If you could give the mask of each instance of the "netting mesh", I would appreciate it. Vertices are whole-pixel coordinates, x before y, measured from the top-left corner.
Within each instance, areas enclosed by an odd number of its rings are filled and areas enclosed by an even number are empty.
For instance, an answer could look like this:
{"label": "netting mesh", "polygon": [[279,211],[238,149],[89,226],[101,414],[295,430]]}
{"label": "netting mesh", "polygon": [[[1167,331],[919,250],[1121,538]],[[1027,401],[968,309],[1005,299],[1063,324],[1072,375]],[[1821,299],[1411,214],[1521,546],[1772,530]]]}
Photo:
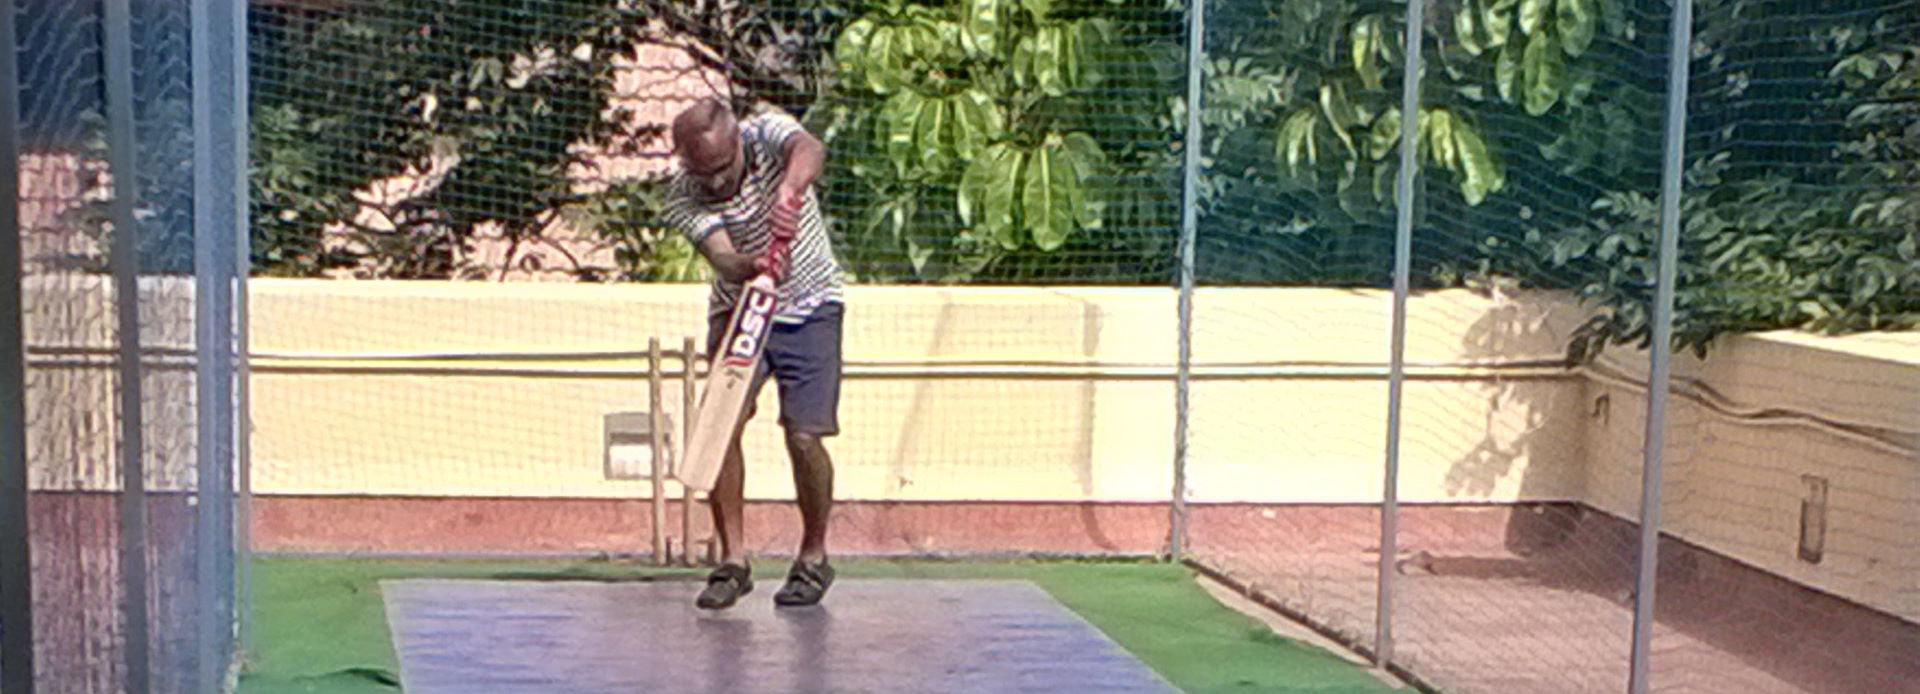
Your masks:
{"label": "netting mesh", "polygon": [[1372,557],[1377,557],[1379,512],[1363,504],[1380,498],[1383,424],[1384,376],[1391,294],[1378,291],[1392,276],[1396,133],[1373,137],[1374,123],[1396,123],[1402,82],[1399,10],[1385,4],[1212,2],[1207,5],[1202,111],[1204,139],[1196,246],[1193,353],[1195,369],[1218,369],[1192,385],[1191,499],[1196,502],[1191,530],[1194,553],[1355,644],[1372,642],[1376,615]]}
{"label": "netting mesh", "polygon": [[[195,398],[195,177],[189,4],[141,1],[119,5],[84,3],[16,3],[13,26],[20,56],[19,132],[17,193],[26,374],[24,402],[35,623],[32,630],[38,688],[53,691],[201,691],[219,687],[227,663],[202,663],[202,625],[232,612],[231,602],[208,604],[207,593],[231,595],[230,558],[208,565],[202,550],[223,546],[220,537],[200,538],[199,513],[231,499],[197,494],[202,464]],[[128,195],[133,242],[124,256],[115,255],[116,197]],[[129,493],[127,448],[138,446],[140,492]],[[137,363],[122,361],[131,332],[138,332]],[[106,77],[125,64],[125,95]],[[126,104],[130,119],[117,122],[110,104]],[[122,127],[133,147],[115,146],[115,132]],[[122,40],[124,63],[117,63],[110,47]],[[126,410],[136,387],[138,413]]]}
{"label": "netting mesh", "polygon": [[[820,190],[853,291],[840,460],[841,531],[866,552],[1160,551],[1167,526],[1154,507],[1169,485],[1173,308],[1182,204],[1197,211],[1187,539],[1198,564],[1363,651],[1376,647],[1389,336],[1407,7],[1397,2],[1225,0],[1208,4],[1200,63],[1186,63],[1188,9],[1176,2],[964,2],[389,4],[350,11],[297,4],[254,11],[256,269],[296,277],[543,279],[653,283],[613,290],[291,282],[261,285],[257,306],[259,484],[271,495],[436,495],[506,528],[535,502],[489,506],[482,496],[566,496],[603,517],[532,539],[496,529],[395,539],[318,531],[290,501],[267,513],[269,536],[331,547],[440,551],[634,549],[644,546],[646,480],[607,480],[607,414],[645,408],[646,339],[699,336],[705,264],[660,218],[661,186],[676,169],[664,131],[672,116],[700,97],[794,114],[831,152]],[[1395,667],[1448,691],[1613,689],[1628,678],[1650,307],[1658,229],[1670,4],[1635,0],[1443,0],[1424,7],[1410,285],[1392,600]],[[1866,497],[1854,566],[1832,576],[1778,559],[1780,538],[1747,533],[1798,511],[1799,467],[1911,489],[1911,476],[1870,462],[1779,461],[1768,500],[1750,489],[1759,451],[1808,446],[1800,429],[1768,428],[1781,442],[1735,446],[1724,418],[1815,420],[1868,436],[1884,455],[1911,453],[1910,427],[1797,410],[1787,384],[1752,391],[1743,353],[1790,348],[1732,334],[1774,328],[1884,329],[1912,324],[1911,51],[1912,2],[1825,4],[1700,2],[1692,78],[1677,336],[1682,350],[1711,343],[1733,355],[1688,362],[1669,421],[1669,525],[1681,567],[1723,562],[1728,579],[1832,592],[1832,620],[1861,619],[1888,644],[1912,638],[1910,596],[1883,578],[1904,565],[1886,519],[1914,508],[1907,490]],[[1679,588],[1657,634],[1688,640],[1654,662],[1662,688],[1706,681],[1821,688],[1777,653],[1725,634],[1800,610],[1745,607],[1759,616],[1688,622],[1703,588]],[[748,430],[749,497],[775,503],[789,494],[776,428],[765,414]],[[1822,404],[1910,413],[1912,391],[1832,378]],[[1194,200],[1182,200],[1186,70],[1202,75],[1201,150]],[[1005,532],[1040,512],[1006,502],[1085,504],[1052,538]],[[784,551],[795,529],[769,504],[751,521],[754,549]],[[667,354],[661,402],[680,403],[680,356]],[[966,503],[967,533],[940,522],[937,503]],[[1808,638],[1802,664],[1836,656],[1840,643]],[[366,501],[398,519],[403,503]]]}
{"label": "netting mesh", "polygon": [[659,227],[657,183],[672,170],[665,124],[696,98],[721,98],[746,111],[769,105],[802,120],[834,153],[821,186],[850,275],[867,282],[1123,283],[1170,282],[1179,199],[1174,105],[1182,76],[1181,11],[1155,2],[734,5],[564,2],[454,5],[420,1],[350,11],[302,6],[262,8],[254,12],[255,140],[263,162],[254,208],[264,227],[256,266],[271,273],[394,277],[563,276],[573,278],[684,279],[705,273],[682,241]]}
{"label": "netting mesh", "polygon": [[[1448,692],[1618,689],[1629,676],[1658,246],[1672,3],[1661,0],[1431,0],[1409,33],[1406,3],[1389,0],[1213,0],[1193,37],[1188,3],[1157,0],[808,0],[799,3],[554,0],[256,3],[248,14],[252,357],[251,439],[264,549],[441,553],[610,552],[698,551],[711,532],[703,510],[681,531],[680,489],[657,516],[639,426],[657,395],[673,440],[684,438],[688,378],[702,372],[708,265],[661,214],[675,162],[666,126],[697,99],[787,111],[828,148],[819,192],[849,288],[834,540],[847,554],[1160,553],[1169,548],[1182,231],[1194,247],[1184,546],[1194,564],[1366,653],[1387,642],[1395,669]],[[1659,690],[1883,691],[1913,680],[1920,634],[1914,539],[1920,292],[1916,47],[1920,5],[1910,0],[1698,0],[1688,61],[1673,382],[1666,434],[1652,681]],[[118,409],[116,272],[139,274],[140,405],[154,678],[172,677],[189,617],[197,447],[189,4],[136,1],[130,26],[133,152],[110,148],[103,3],[21,3],[21,213],[36,576],[45,579],[38,635],[46,675],[85,691],[126,682]],[[775,389],[769,387],[747,432],[749,551],[786,554],[798,539]],[[1381,561],[1397,212],[1413,219],[1393,553]],[[110,263],[111,156],[129,164],[138,242],[132,265]],[[1412,197],[1396,199],[1410,34],[1421,51]],[[1201,78],[1199,166],[1184,168],[1189,74]]]}
{"label": "netting mesh", "polygon": [[[1588,284],[1617,270],[1608,264],[1635,251],[1588,238],[1588,230],[1613,198],[1658,199],[1670,11],[1668,3],[1567,0],[1545,3],[1461,3],[1440,11],[1426,41],[1432,62],[1422,86],[1422,109],[1431,120],[1412,266],[1439,281],[1409,304],[1409,352],[1426,345],[1430,358],[1479,370],[1479,377],[1448,382],[1420,379],[1409,382],[1401,482],[1414,506],[1403,511],[1396,568],[1395,657],[1421,678],[1458,691],[1616,690],[1628,680],[1636,507],[1589,507],[1595,463],[1638,465],[1637,457],[1617,458],[1589,446],[1597,434],[1625,444],[1617,452],[1631,455],[1646,422],[1594,401],[1586,379],[1557,365],[1572,355],[1582,319],[1598,307],[1576,301]],[[1619,282],[1652,281],[1651,268],[1622,267]]]}
{"label": "netting mesh", "polygon": [[[1915,467],[1920,387],[1887,371],[1915,355],[1912,333],[1865,332],[1821,340],[1803,332],[1716,337],[1704,357],[1676,361],[1661,509],[1665,540],[1657,586],[1659,621],[1651,643],[1653,680],[1662,691],[1870,691],[1901,688],[1916,670],[1916,555],[1911,534],[1900,531],[1920,506],[1920,473]],[[1920,72],[1914,38],[1920,31],[1920,3],[1878,2],[1712,2],[1699,5],[1687,144],[1676,336],[1699,343],[1702,325],[1803,326],[1815,334],[1909,328],[1920,297],[1915,175],[1920,159]]]}
{"label": "netting mesh", "polygon": [[[75,362],[87,352],[110,351],[116,335],[109,275],[61,272],[58,263],[79,264],[91,251],[98,259],[105,254],[71,219],[85,192],[95,185],[82,167],[80,152],[90,138],[104,137],[101,10],[100,4],[16,4],[22,93],[38,97],[21,99],[22,141],[48,141],[50,152],[22,147],[20,169],[23,318],[27,347],[27,437],[31,482],[29,522],[33,532],[36,665],[39,679],[84,691],[107,691],[121,686],[125,667],[116,638],[121,632],[118,537],[119,513],[111,493],[90,497],[76,492],[88,486],[103,492],[116,486],[114,449],[117,421],[112,369],[49,368],[53,353]],[[95,113],[91,127],[82,118]]]}

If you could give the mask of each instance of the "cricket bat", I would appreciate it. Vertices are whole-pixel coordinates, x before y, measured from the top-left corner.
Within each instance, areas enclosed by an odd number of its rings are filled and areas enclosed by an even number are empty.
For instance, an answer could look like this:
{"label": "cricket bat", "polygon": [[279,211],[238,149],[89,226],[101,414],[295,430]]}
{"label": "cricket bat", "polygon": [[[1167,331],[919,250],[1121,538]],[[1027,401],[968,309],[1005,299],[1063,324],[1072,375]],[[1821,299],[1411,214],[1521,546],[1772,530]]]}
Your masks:
{"label": "cricket bat", "polygon": [[745,285],[729,321],[727,329],[709,368],[693,422],[693,431],[686,445],[685,453],[674,467],[672,476],[686,487],[703,492],[711,491],[716,484],[726,453],[746,406],[754,376],[761,362],[777,302],[774,280],[763,273]]}
{"label": "cricket bat", "polygon": [[693,421],[693,430],[686,444],[685,454],[673,469],[673,477],[687,488],[709,493],[715,486],[734,433],[738,428],[750,394],[752,382],[762,360],[778,300],[776,280],[768,273],[784,267],[787,249],[799,226],[797,207],[776,208],[771,214],[769,222],[774,240],[769,252],[773,265],[746,283],[730,317],[727,330],[714,354]]}

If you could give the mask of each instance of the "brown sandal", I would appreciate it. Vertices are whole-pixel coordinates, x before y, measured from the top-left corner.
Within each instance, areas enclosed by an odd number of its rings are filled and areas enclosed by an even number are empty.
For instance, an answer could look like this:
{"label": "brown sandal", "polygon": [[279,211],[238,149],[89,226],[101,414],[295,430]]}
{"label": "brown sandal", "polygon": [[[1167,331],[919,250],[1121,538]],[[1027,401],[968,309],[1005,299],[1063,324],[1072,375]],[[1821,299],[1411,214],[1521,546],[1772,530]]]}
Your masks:
{"label": "brown sandal", "polygon": [[706,587],[697,598],[696,605],[703,609],[722,609],[732,606],[740,597],[751,593],[753,586],[750,567],[739,565],[727,564],[719,567],[708,576]]}
{"label": "brown sandal", "polygon": [[775,594],[775,603],[784,606],[797,606],[817,604],[824,596],[834,579],[836,573],[826,561],[822,561],[812,565],[802,561],[796,561],[788,574],[786,584]]}

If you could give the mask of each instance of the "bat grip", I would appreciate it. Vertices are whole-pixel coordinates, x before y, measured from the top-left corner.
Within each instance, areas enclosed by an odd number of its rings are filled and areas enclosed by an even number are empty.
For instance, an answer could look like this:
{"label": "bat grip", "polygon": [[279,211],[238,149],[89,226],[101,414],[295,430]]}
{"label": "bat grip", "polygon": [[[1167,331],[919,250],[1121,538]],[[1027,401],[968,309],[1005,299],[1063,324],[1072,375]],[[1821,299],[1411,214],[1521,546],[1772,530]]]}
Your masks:
{"label": "bat grip", "polygon": [[772,241],[754,267],[761,274],[784,275],[790,261],[789,250],[791,241],[797,234],[800,223],[798,206],[782,207],[777,202],[775,208],[770,212],[768,222]]}

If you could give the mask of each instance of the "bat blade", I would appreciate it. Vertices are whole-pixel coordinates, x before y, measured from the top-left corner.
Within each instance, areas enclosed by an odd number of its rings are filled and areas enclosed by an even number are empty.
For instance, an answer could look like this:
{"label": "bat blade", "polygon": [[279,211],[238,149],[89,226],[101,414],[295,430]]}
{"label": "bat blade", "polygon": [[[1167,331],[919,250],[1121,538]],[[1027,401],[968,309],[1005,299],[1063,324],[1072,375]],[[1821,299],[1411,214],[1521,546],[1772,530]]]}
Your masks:
{"label": "bat blade", "polygon": [[777,296],[772,278],[762,275],[747,283],[729,320],[727,330],[712,359],[693,421],[693,431],[686,444],[685,454],[673,469],[672,476],[686,487],[700,491],[711,491],[716,484],[725,455],[745,411],[754,376],[763,357],[766,340],[770,334]]}

